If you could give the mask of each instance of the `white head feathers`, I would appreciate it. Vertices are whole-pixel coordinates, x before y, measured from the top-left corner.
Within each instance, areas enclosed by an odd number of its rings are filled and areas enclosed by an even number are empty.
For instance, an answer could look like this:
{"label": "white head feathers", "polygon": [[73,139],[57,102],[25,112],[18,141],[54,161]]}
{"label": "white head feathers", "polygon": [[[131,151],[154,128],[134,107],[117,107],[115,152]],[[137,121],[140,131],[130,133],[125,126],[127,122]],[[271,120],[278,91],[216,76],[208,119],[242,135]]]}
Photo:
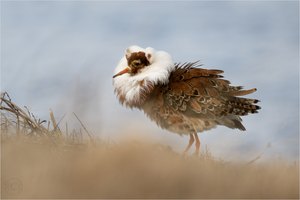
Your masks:
{"label": "white head feathers", "polygon": [[123,70],[128,67],[127,58],[129,58],[132,53],[137,52],[145,52],[146,57],[150,64],[142,69],[136,74],[131,74],[127,73],[119,76],[113,79],[113,84],[115,88],[116,93],[118,97],[121,102],[128,106],[134,106],[141,103],[144,94],[149,88],[145,86],[150,84],[154,86],[158,84],[164,84],[168,83],[170,74],[175,67],[171,57],[167,52],[161,51],[156,51],[152,48],[148,47],[145,49],[138,46],[131,46],[125,50],[125,55],[120,61],[118,65],[115,70],[115,74]]}

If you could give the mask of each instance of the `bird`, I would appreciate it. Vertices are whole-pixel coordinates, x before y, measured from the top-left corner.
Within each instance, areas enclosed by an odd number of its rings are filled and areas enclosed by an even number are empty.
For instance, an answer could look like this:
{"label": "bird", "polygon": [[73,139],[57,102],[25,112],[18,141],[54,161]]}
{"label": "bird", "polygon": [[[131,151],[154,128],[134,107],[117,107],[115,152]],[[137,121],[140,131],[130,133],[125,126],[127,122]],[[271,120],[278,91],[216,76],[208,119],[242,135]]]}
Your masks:
{"label": "bird", "polygon": [[257,104],[259,100],[251,98],[240,97],[256,92],[256,88],[246,90],[241,86],[232,86],[229,80],[224,79],[222,70],[214,69],[203,69],[199,61],[180,63],[174,63],[170,54],[164,51],[156,50],[151,47],[143,48],[136,45],[132,45],[126,49],[114,72],[113,79],[114,92],[120,103],[129,108],[136,108],[142,111],[161,128],[180,135],[189,135],[189,142],[183,152],[185,155],[195,142],[195,150],[194,154],[199,155],[200,149],[200,141],[198,134],[216,127],[220,125],[233,129],[246,130],[242,123],[241,117],[250,114],[257,113],[260,108]]}

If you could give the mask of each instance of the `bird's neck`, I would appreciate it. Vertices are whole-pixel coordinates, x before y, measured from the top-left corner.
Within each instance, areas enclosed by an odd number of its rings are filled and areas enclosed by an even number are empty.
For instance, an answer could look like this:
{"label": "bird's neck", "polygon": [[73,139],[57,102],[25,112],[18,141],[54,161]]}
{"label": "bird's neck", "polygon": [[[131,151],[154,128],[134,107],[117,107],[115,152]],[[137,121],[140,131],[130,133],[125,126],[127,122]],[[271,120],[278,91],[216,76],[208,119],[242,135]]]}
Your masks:
{"label": "bird's neck", "polygon": [[122,85],[123,86],[115,87],[115,92],[121,104],[125,104],[124,105],[132,108],[133,107],[141,108],[150,97],[153,92],[162,84],[165,84],[169,81],[167,80],[163,82],[154,82],[150,80],[146,79],[138,81],[132,81],[128,80],[128,82],[126,82]]}

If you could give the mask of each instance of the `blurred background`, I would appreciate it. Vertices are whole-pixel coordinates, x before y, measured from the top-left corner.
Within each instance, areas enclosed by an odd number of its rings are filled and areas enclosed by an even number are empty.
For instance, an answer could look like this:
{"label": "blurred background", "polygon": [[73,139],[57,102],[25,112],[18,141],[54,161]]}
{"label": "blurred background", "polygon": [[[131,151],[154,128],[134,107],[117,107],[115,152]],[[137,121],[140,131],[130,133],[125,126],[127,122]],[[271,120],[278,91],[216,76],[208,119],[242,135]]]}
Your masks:
{"label": "blurred background", "polygon": [[33,1],[1,1],[1,91],[7,91],[15,102],[21,106],[25,105],[41,119],[49,119],[50,107],[59,121],[65,115],[62,124],[66,121],[75,128],[78,124],[71,112],[75,112],[93,134],[101,138],[116,141],[126,138],[144,138],[168,145],[180,152],[188,142],[188,137],[182,137],[159,128],[138,110],[131,110],[121,106],[114,94],[112,83],[113,71],[127,47],[134,44],[144,47],[151,47],[169,52],[175,62],[181,62],[201,60],[205,68],[217,68],[225,71],[225,78],[231,81],[233,85],[241,85],[247,88],[257,87],[258,91],[250,96],[261,100],[262,109],[259,114],[247,116],[243,118],[247,132],[241,132],[222,127],[208,131],[200,135],[202,150],[207,146],[214,156],[227,160],[249,160],[264,151],[263,159],[279,159],[297,160],[299,156],[299,1],[252,2],[248,1],[144,2],[127,1],[123,2],[88,1],[41,2]]}

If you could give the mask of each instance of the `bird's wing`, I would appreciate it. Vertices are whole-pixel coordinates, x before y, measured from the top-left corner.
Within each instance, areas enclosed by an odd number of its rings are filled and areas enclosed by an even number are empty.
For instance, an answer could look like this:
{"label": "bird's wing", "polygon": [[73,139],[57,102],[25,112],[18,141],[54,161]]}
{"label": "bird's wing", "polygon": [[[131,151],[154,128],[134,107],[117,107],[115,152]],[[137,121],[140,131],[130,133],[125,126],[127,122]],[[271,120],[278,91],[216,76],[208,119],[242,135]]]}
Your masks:
{"label": "bird's wing", "polygon": [[[255,105],[259,100],[237,97],[253,93],[257,89],[243,90],[241,86],[230,86],[230,81],[223,79],[222,75],[223,71],[219,70],[196,68],[199,66],[197,62],[193,63],[176,64],[176,69],[171,74],[169,83],[163,87],[162,93],[164,105],[160,109],[167,109],[168,113],[173,112],[173,116],[181,116],[181,118],[189,119],[189,121],[195,121],[195,123],[189,126],[194,126],[194,130],[199,131],[209,129],[219,124],[232,128],[237,128],[241,130],[245,130],[244,126],[241,123],[241,119],[239,116],[247,115],[249,113],[256,113],[260,106]],[[196,128],[198,126],[196,122],[199,122],[201,127]],[[172,117],[170,113],[168,117]]]}

